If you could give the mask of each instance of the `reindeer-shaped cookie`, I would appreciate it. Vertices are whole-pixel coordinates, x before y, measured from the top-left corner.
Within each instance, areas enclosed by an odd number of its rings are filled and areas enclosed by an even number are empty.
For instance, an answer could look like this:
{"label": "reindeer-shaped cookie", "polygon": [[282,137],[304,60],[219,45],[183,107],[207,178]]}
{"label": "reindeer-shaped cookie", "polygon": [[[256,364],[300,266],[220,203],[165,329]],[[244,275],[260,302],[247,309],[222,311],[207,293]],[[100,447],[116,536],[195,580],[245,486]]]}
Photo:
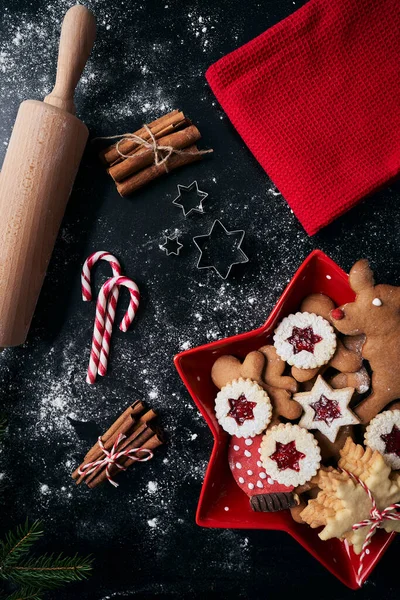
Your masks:
{"label": "reindeer-shaped cookie", "polygon": [[390,402],[400,397],[400,287],[385,285],[374,285],[374,277],[367,260],[363,259],[355,263],[350,272],[349,277],[350,286],[356,293],[356,301],[348,303],[337,309],[331,311],[332,322],[339,331],[346,335],[354,335],[365,334],[366,338],[362,348],[362,356],[369,361],[372,372],[372,393],[357,406],[354,410],[363,423],[367,423]]}

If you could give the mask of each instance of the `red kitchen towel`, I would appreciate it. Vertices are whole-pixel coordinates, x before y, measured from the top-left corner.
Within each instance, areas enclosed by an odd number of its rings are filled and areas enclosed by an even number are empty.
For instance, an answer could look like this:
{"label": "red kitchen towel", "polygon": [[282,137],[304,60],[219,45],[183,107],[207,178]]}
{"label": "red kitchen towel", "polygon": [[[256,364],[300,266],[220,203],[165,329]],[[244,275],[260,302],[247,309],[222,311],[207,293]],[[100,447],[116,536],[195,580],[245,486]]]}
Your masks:
{"label": "red kitchen towel", "polygon": [[400,173],[400,0],[311,0],[296,12],[242,47],[222,58],[208,69],[206,77],[218,100],[244,141],[292,208],[309,235],[313,234]]}

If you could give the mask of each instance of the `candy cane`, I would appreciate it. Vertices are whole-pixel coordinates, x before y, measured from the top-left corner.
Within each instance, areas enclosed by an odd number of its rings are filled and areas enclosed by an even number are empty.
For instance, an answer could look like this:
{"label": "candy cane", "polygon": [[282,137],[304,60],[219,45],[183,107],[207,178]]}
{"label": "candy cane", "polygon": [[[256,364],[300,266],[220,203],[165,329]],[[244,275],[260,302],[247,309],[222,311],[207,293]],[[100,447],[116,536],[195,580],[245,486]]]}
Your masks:
{"label": "candy cane", "polygon": [[82,268],[81,278],[82,290],[82,297],[83,301],[92,301],[91,276],[91,270],[98,260],[104,260],[110,263],[113,275],[113,277],[118,276],[122,274],[120,263],[116,257],[106,251],[99,251],[91,254],[86,260]]}
{"label": "candy cane", "polygon": [[[100,352],[98,368],[98,374],[102,376],[106,375],[109,354],[110,350],[110,342],[115,315],[116,308],[119,296],[119,287],[115,287],[107,306],[107,317],[106,315],[104,334],[102,340],[96,339],[96,345],[100,343]],[[91,281],[91,270],[98,260],[104,260],[110,263],[112,269],[113,277],[122,275],[121,267],[117,258],[113,255],[105,251],[99,251],[90,255],[85,262],[83,266],[81,275],[82,291],[82,299],[89,302],[92,298]]]}
{"label": "candy cane", "polygon": [[[86,381],[89,383],[94,383],[98,371],[102,341],[105,334],[105,327],[106,313],[109,297],[115,287],[123,286],[128,288],[130,292],[130,301],[129,306],[119,326],[122,331],[126,332],[133,320],[139,305],[140,295],[138,287],[133,281],[126,277],[122,276],[117,276],[107,280],[101,288],[97,299],[96,312],[92,341],[92,345]],[[111,340],[109,336],[108,343]]]}

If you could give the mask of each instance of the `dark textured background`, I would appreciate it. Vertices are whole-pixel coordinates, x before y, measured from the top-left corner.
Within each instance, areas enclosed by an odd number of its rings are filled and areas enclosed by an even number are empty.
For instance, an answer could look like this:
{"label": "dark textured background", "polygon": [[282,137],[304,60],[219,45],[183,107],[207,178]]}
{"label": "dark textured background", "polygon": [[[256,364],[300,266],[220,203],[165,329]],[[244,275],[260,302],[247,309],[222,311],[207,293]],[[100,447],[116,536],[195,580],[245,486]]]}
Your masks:
{"label": "dark textured background", "polygon": [[[358,257],[369,257],[379,281],[400,284],[398,226],[400,213],[398,184],[367,200],[313,238],[308,238],[285,202],[243,144],[216,103],[203,76],[209,64],[293,12],[302,2],[287,0],[257,2],[233,0],[157,1],[90,0],[87,4],[96,13],[99,37],[77,93],[78,115],[88,124],[92,137],[128,131],[172,108],[181,108],[199,127],[203,135],[202,147],[214,147],[214,157],[169,175],[130,199],[121,199],[90,148],[85,154],[48,271],[27,343],[23,347],[5,350],[0,357],[0,397],[9,419],[9,430],[0,458],[2,489],[1,532],[26,518],[42,518],[47,534],[41,550],[94,553],[95,571],[90,581],[47,595],[59,599],[104,600],[110,598],[278,598],[317,594],[330,599],[348,598],[355,594],[343,586],[289,536],[281,532],[214,530],[201,529],[194,524],[195,510],[212,443],[211,435],[174,370],[172,356],[180,350],[261,326],[299,264],[313,248],[321,248],[347,271]],[[0,152],[3,156],[19,103],[26,98],[41,99],[51,88],[54,77],[60,20],[72,2],[61,0],[54,2],[0,0]],[[148,463],[121,476],[118,491],[109,486],[94,491],[75,487],[69,476],[95,438],[137,396],[159,409],[170,442]],[[142,301],[137,320],[128,335],[115,330],[109,374],[90,388],[85,380],[95,306],[82,303],[80,296],[80,268],[87,255],[100,248],[115,253],[142,290]],[[251,261],[234,269],[225,283],[212,272],[195,270],[198,254],[191,237],[206,233],[217,217],[230,229],[245,228],[244,249]],[[396,540],[358,595],[359,599],[392,598],[398,589],[395,563],[400,546]],[[179,208],[172,205],[177,183],[187,185],[195,179],[208,195],[204,213],[184,220]],[[179,257],[165,255],[160,249],[164,234],[178,231],[184,247]],[[96,271],[96,285],[110,273],[105,264]]]}

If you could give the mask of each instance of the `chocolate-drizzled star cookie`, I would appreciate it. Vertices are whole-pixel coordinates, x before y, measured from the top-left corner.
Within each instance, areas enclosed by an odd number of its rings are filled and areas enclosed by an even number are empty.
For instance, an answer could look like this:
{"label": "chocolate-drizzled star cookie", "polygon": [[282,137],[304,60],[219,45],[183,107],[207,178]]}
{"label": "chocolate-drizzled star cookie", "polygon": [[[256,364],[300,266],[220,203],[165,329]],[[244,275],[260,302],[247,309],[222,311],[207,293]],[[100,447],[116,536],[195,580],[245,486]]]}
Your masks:
{"label": "chocolate-drizzled star cookie", "polygon": [[304,412],[298,425],[309,430],[317,429],[327,437],[331,442],[335,442],[340,426],[358,424],[360,421],[348,407],[348,405],[354,393],[354,388],[349,387],[340,389],[334,389],[326,383],[324,379],[319,375],[311,390],[295,394],[294,399],[303,407]]}
{"label": "chocolate-drizzled star cookie", "polygon": [[301,369],[313,369],[328,363],[335,352],[337,343],[335,333],[333,328],[327,320],[322,317],[312,313],[304,312],[298,312],[283,319],[275,330],[274,341],[274,345],[278,355],[290,365],[293,365]]}

